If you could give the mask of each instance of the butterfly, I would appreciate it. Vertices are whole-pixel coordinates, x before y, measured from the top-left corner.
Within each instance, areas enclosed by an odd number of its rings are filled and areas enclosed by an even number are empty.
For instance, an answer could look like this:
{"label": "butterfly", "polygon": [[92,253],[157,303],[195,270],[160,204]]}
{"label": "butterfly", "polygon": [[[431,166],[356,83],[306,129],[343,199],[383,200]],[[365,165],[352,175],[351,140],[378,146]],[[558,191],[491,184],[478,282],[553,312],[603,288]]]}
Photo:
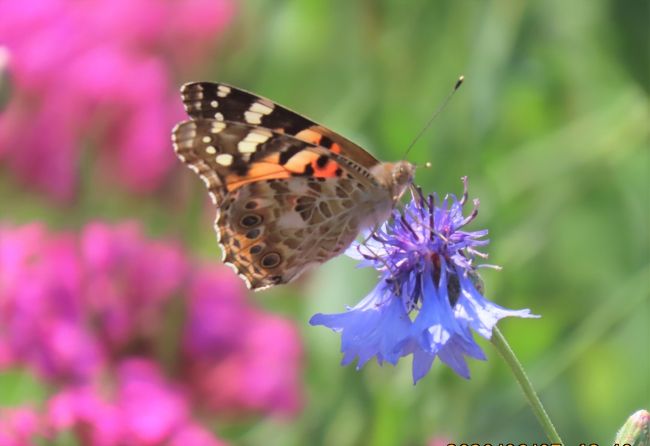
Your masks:
{"label": "butterfly", "polygon": [[362,230],[375,227],[388,219],[393,208],[407,187],[413,183],[415,166],[407,161],[385,164],[348,139],[270,100],[222,83],[195,82],[182,85],[181,92],[184,107],[190,119],[176,125],[172,132],[172,141],[177,157],[203,180],[217,209],[215,228],[225,264],[229,265],[246,283],[250,289],[258,290],[290,282],[311,266],[318,265],[344,252]]}

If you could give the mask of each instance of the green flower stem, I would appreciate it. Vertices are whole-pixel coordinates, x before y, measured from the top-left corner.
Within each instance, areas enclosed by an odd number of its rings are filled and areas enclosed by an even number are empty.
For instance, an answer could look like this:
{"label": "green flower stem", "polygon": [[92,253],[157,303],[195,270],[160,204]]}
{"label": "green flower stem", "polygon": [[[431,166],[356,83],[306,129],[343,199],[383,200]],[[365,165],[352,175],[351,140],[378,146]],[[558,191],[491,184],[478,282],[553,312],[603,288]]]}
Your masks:
{"label": "green flower stem", "polygon": [[564,444],[543,406],[530,381],[518,359],[498,328],[494,327],[491,340],[496,348],[510,368],[519,384],[530,405],[532,410],[546,434],[549,440],[554,444]]}

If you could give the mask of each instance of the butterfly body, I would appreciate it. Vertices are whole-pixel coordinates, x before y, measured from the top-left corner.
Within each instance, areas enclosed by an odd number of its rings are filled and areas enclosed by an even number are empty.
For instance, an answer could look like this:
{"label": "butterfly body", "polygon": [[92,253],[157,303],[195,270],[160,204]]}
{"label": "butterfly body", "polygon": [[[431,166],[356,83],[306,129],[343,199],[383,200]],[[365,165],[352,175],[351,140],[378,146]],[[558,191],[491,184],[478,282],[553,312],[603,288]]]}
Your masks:
{"label": "butterfly body", "polygon": [[172,137],[177,156],[203,179],[217,208],[215,227],[225,263],[233,267],[251,289],[257,290],[289,282],[311,266],[322,263],[342,253],[363,229],[374,227],[386,220],[395,204],[413,178],[414,166],[406,161],[383,163],[349,140],[269,100],[224,84],[201,82],[186,84],[181,90],[186,110],[191,119],[176,126]]}

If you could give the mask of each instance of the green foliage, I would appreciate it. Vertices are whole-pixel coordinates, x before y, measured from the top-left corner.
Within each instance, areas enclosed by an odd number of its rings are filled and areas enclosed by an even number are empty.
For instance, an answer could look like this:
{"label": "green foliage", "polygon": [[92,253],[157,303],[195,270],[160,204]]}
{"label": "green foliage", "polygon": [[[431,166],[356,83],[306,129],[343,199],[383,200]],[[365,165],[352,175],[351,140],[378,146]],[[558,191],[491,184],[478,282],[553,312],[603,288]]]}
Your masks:
{"label": "green foliage", "polygon": [[[501,327],[530,374],[566,442],[609,442],[623,415],[650,403],[650,356],[647,349],[650,264],[648,229],[649,218],[648,75],[647,3],[630,1],[459,2],[334,2],[248,2],[209,74],[277,100],[351,137],[387,160],[397,160],[461,73],[467,82],[409,155],[414,162],[432,161],[432,170],[419,170],[417,180],[428,191],[460,192],[459,176],[469,175],[471,193],[483,202],[477,225],[491,229],[490,261],[504,266],[504,271],[486,273],[487,296],[510,308],[529,307],[544,317],[536,321],[509,320]],[[416,445],[441,434],[456,442],[539,442],[545,439],[508,372],[487,344],[488,363],[472,363],[473,380],[466,383],[439,365],[416,387],[411,386],[407,363],[396,368],[369,365],[361,372],[337,368],[339,339],[330,333],[304,325],[313,311],[338,311],[362,297],[371,287],[373,278],[341,258],[313,273],[308,289],[276,290],[265,304],[272,308],[284,299],[305,298],[304,304],[287,312],[303,325],[308,356],[306,411],[298,421],[283,425],[265,421],[237,440],[246,444],[329,444]]]}
{"label": "green foliage", "polygon": [[[419,169],[416,180],[426,191],[461,192],[460,176],[469,175],[471,195],[482,200],[477,225],[491,230],[490,262],[505,266],[503,271],[485,273],[487,297],[509,308],[528,307],[542,319],[506,321],[501,328],[522,362],[566,443],[609,443],[625,415],[650,404],[650,254],[650,201],[648,1],[588,0],[529,2],[510,0],[484,1],[301,1],[255,0],[245,2],[213,60],[183,80],[222,80],[276,100],[354,139],[386,161],[401,159],[407,146],[462,73],[467,81],[408,156],[416,163],[432,162],[432,170]],[[338,312],[370,291],[374,278],[368,271],[356,270],[352,261],[340,257],[294,285],[253,296],[261,305],[294,319],[301,328],[306,352],[304,411],[294,420],[261,420],[217,430],[235,445],[424,445],[431,437],[445,437],[454,443],[539,443],[545,440],[510,374],[488,342],[482,344],[489,361],[471,363],[472,379],[466,382],[439,364],[415,388],[411,383],[409,364],[379,367],[370,363],[360,372],[339,366],[339,337],[325,329],[308,327],[307,321],[314,312]],[[0,203],[21,221],[43,217],[56,226],[75,227],[92,218],[141,218],[152,233],[179,236],[203,257],[217,259],[210,217],[202,211],[203,185],[194,181],[195,201],[182,213],[168,214],[168,203],[144,202],[124,195],[112,196],[100,187],[94,192],[85,181],[75,209],[56,209],[24,193],[13,199],[15,187],[0,181]]]}

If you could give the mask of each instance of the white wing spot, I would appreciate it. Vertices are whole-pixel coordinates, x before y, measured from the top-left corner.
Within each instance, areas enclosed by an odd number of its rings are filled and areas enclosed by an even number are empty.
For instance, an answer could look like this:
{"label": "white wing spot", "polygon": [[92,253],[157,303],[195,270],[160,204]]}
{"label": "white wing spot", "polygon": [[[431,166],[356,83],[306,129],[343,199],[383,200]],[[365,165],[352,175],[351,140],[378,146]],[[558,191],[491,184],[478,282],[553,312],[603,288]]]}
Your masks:
{"label": "white wing spot", "polygon": [[230,87],[223,85],[219,85],[218,87],[217,96],[220,97],[226,97],[231,91]]}
{"label": "white wing spot", "polygon": [[210,143],[211,141],[211,137],[209,136],[205,136],[202,138],[202,142],[205,143]]}
{"label": "white wing spot", "polygon": [[217,108],[218,106],[218,101],[214,100],[210,102],[210,104],[212,108]]}
{"label": "white wing spot", "polygon": [[249,132],[243,141],[247,142],[256,143],[264,143],[272,136],[271,132],[264,129],[256,129],[256,130]]}
{"label": "white wing spot", "polygon": [[263,115],[268,115],[273,111],[274,105],[268,105],[261,102],[255,102],[250,106],[249,110],[244,113],[244,116],[247,123],[257,125],[261,124],[261,119]]}
{"label": "white wing spot", "polygon": [[231,165],[233,161],[233,156],[230,154],[221,154],[216,156],[215,161],[219,164],[226,167]]}
{"label": "white wing spot", "polygon": [[256,151],[258,143],[245,140],[243,140],[238,143],[238,151],[241,153],[253,153]]}
{"label": "white wing spot", "polygon": [[223,122],[219,121],[212,123],[211,133],[216,134],[222,131],[226,126],[227,125]]}
{"label": "white wing spot", "polygon": [[270,114],[273,110],[273,105],[269,106],[260,102],[256,102],[251,105],[249,111],[261,114],[266,115]]}
{"label": "white wing spot", "polygon": [[207,146],[205,150],[208,154],[212,155],[216,154],[216,149],[215,147],[210,145],[211,146]]}
{"label": "white wing spot", "polygon": [[214,118],[219,121],[223,121],[224,119],[223,114],[219,112],[217,112],[216,114],[215,112]]}
{"label": "white wing spot", "polygon": [[196,101],[195,103],[194,101],[193,107],[198,110],[202,109],[201,108],[201,104],[202,105],[200,101]]}
{"label": "white wing spot", "polygon": [[247,123],[252,124],[261,124],[261,120],[262,114],[250,111],[246,111],[244,114],[245,119]]}

